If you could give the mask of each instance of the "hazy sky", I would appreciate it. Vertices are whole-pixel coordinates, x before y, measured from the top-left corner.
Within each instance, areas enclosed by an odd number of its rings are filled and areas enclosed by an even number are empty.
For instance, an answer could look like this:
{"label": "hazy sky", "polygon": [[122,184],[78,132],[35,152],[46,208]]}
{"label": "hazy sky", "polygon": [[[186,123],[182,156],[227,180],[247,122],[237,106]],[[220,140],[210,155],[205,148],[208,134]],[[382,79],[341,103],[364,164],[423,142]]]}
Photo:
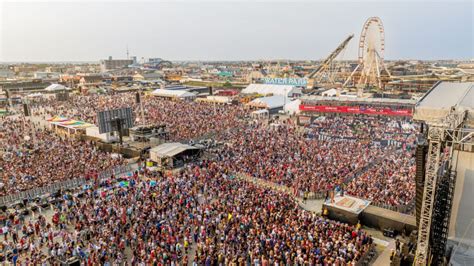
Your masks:
{"label": "hazy sky", "polygon": [[357,43],[363,24],[368,17],[379,16],[384,23],[386,39],[385,58],[390,59],[474,59],[474,1],[432,1],[412,2],[366,1],[348,2],[344,1],[256,2],[252,1],[228,2],[181,1],[177,2],[90,2],[60,2],[56,1],[34,2],[0,1],[0,61],[97,61],[110,55],[116,58],[125,58],[127,44],[131,54],[139,58],[160,57],[170,60],[235,60],[258,59],[319,59],[325,57],[348,35],[354,33],[354,37],[342,59],[357,59]]}

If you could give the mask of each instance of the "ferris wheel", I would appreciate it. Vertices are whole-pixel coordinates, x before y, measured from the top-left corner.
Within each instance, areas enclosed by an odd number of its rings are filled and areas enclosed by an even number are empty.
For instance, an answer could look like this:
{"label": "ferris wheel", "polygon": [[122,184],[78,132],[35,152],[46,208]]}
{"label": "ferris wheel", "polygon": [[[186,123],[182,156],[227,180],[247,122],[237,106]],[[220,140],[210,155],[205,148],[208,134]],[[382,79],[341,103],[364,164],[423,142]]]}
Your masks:
{"label": "ferris wheel", "polygon": [[359,75],[354,81],[355,84],[361,86],[376,86],[382,89],[382,75],[384,74],[390,76],[390,75],[384,63],[385,40],[385,36],[383,24],[380,18],[376,17],[370,17],[365,23],[362,30],[359,42],[358,57],[358,65],[351,74],[345,84],[349,81],[353,79],[355,73],[359,71]]}

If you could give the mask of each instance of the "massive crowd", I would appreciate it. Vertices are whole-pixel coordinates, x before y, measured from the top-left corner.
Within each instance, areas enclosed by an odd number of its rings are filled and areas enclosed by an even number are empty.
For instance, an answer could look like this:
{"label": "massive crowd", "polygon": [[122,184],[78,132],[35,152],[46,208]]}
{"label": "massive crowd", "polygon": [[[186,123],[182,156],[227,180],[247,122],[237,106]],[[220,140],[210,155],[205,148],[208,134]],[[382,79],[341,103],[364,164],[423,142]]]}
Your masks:
{"label": "massive crowd", "polygon": [[[224,137],[228,142],[219,155],[219,159],[230,166],[233,171],[264,179],[293,188],[297,191],[319,192],[339,188],[346,189],[349,194],[392,206],[408,204],[414,197],[414,161],[413,157],[416,127],[411,123],[385,119],[367,119],[367,123],[362,123],[367,118],[341,117],[328,117],[317,120],[310,128],[297,127],[291,120],[286,120],[281,123],[268,125],[257,123],[228,132]],[[391,146],[389,141],[396,142]]]}
{"label": "massive crowd", "polygon": [[[155,124],[166,125],[171,140],[178,141],[188,140],[200,137],[204,135],[224,131],[242,123],[240,118],[244,117],[247,112],[242,106],[236,105],[232,106],[184,101],[176,101],[153,97],[143,97],[142,102],[144,113],[145,124]],[[62,102],[54,100],[42,101],[37,104],[33,105],[33,113],[47,117],[51,117],[56,115],[97,124],[96,112],[104,110],[126,107],[132,107],[138,124],[142,124],[141,110],[140,104],[136,103],[135,93],[118,93],[120,94],[102,95],[78,96],[73,96],[67,101]]]}
{"label": "massive crowd", "polygon": [[87,265],[114,265],[126,262],[135,265],[178,265],[182,264],[207,265],[354,265],[369,248],[373,240],[365,232],[352,226],[324,219],[300,208],[298,204],[285,195],[234,178],[226,167],[214,162],[203,162],[193,165],[189,165],[179,174],[165,177],[144,171],[136,172],[125,181],[107,179],[97,188],[84,188],[82,197],[66,194],[64,202],[54,205],[54,215],[50,219],[39,213],[36,219],[27,221],[18,214],[12,214],[3,228],[2,254],[12,253],[20,263],[37,265],[48,261],[76,256]]}
{"label": "massive crowd", "polygon": [[[247,113],[242,106],[224,106],[201,103],[148,98],[143,100],[146,123],[166,124],[172,140],[190,140],[214,132],[220,132],[215,137],[226,143],[215,152],[215,159],[188,164],[177,174],[164,176],[143,168],[124,179],[113,177],[97,182],[98,172],[126,163],[122,158],[97,150],[93,144],[59,135],[41,126],[33,119],[17,116],[0,118],[0,143],[2,147],[0,196],[6,195],[75,177],[92,177],[90,186],[78,187],[74,193],[66,193],[60,202],[51,207],[54,213],[51,218],[47,215],[51,210],[40,211],[28,221],[20,212],[9,214],[1,231],[3,235],[0,254],[17,254],[22,263],[35,265],[72,256],[78,257],[87,265],[119,265],[126,262],[135,265],[283,265],[354,265],[368,249],[372,241],[366,233],[354,227],[322,218],[302,209],[289,195],[240,180],[235,176],[242,174],[262,179],[292,188],[296,191],[326,192],[336,189],[355,196],[392,206],[407,205],[412,201],[415,193],[413,156],[417,127],[408,120],[370,117],[320,117],[307,127],[297,126],[293,119],[282,119],[272,123],[242,119]],[[47,118],[57,115],[95,123],[96,111],[132,105],[136,117],[140,119],[140,110],[133,93],[110,95],[74,96],[67,102],[48,101],[32,103],[33,115]]]}
{"label": "massive crowd", "polygon": [[91,143],[60,136],[43,127],[27,118],[21,117],[0,117],[0,145],[2,149],[0,179],[0,196],[51,184],[55,182],[77,177],[92,177],[104,170],[123,164],[124,160],[119,156],[114,157],[97,149]]}
{"label": "massive crowd", "polygon": [[[247,113],[242,106],[217,105],[184,101],[174,101],[151,97],[143,99],[146,123],[167,124],[171,140],[186,140],[200,137],[212,132],[221,132],[218,137],[227,144],[217,155],[220,161],[227,165],[233,171],[264,179],[293,188],[296,191],[322,192],[341,187],[353,195],[389,205],[403,205],[410,202],[414,195],[414,178],[412,154],[414,150],[416,126],[408,120],[373,117],[344,116],[328,117],[320,117],[307,127],[296,126],[294,120],[287,120],[269,125],[263,123],[247,122],[241,119]],[[81,166],[87,159],[74,153],[82,152],[91,156],[107,156],[95,150],[87,143],[72,141],[35,129],[40,145],[48,146],[47,155],[28,150],[28,154],[41,155],[39,159],[47,161],[59,156],[57,150],[49,148],[65,145],[64,149],[72,151],[68,155],[49,164],[40,164],[35,171],[46,174],[33,174],[16,162],[24,157],[22,152],[16,152],[3,173],[3,193],[18,191],[44,184],[44,180],[62,180],[80,175]],[[60,115],[96,123],[96,112],[100,110],[130,106],[134,109],[136,118],[140,118],[140,106],[135,102],[135,93],[122,93],[106,95],[73,96],[66,102],[51,100],[39,102],[33,105],[33,113],[47,118],[56,115]],[[86,171],[98,171],[120,162],[111,160],[99,160],[100,166],[90,165]],[[32,143],[12,134],[5,134],[15,141],[16,146],[24,147],[21,143]],[[4,126],[11,131],[15,129],[15,123],[7,121]],[[53,141],[59,141],[61,145],[49,145]],[[35,151],[44,150],[37,143]],[[401,185],[407,190],[399,190]],[[80,158],[76,165],[76,157]]]}
{"label": "massive crowd", "polygon": [[418,128],[414,123],[407,119],[391,119],[387,117],[353,116],[337,116],[335,117],[322,117],[314,121],[311,125],[312,133],[341,138],[365,140],[380,140],[382,139],[402,142],[413,145],[415,141],[415,134]]}
{"label": "massive crowd", "polygon": [[328,189],[335,184],[340,184],[373,161],[382,154],[380,149],[372,145],[354,141],[342,142],[336,142],[320,140],[316,138],[308,138],[304,130],[300,130],[289,119],[285,122],[268,126],[258,123],[230,132],[225,137],[230,141],[219,155],[221,161],[228,163],[234,171],[269,180],[276,183],[293,187],[299,190],[316,192]]}
{"label": "massive crowd", "polygon": [[390,154],[380,160],[377,164],[372,166],[358,177],[352,180],[348,185],[346,189],[347,193],[357,197],[365,198],[377,203],[381,203],[390,206],[405,206],[412,202],[415,196],[415,160],[411,152],[400,150]]}

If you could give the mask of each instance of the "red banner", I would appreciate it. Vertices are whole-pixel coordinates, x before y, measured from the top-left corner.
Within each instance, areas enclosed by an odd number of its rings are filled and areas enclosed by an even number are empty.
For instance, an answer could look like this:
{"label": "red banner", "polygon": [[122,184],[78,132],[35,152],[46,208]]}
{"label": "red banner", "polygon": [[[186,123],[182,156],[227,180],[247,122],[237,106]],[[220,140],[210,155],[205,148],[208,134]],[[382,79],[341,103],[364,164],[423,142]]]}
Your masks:
{"label": "red banner", "polygon": [[412,116],[412,109],[401,109],[393,110],[390,108],[369,108],[363,107],[341,106],[318,106],[300,105],[299,108],[300,111],[319,112],[324,112],[341,113],[364,114],[378,115],[401,116]]}

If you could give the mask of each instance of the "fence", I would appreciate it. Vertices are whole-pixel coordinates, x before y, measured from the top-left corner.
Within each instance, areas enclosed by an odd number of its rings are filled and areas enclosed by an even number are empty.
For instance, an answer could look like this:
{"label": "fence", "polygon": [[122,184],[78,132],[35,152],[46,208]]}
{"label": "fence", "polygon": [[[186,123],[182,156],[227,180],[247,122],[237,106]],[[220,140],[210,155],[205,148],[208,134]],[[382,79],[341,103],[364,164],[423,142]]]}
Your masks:
{"label": "fence", "polygon": [[371,244],[367,251],[361,257],[356,264],[356,266],[363,266],[370,265],[373,259],[377,254],[374,244]]}
{"label": "fence", "polygon": [[117,176],[118,175],[129,172],[133,170],[132,164],[128,164],[126,165],[118,166],[101,172],[98,176],[99,179],[101,179],[109,177],[113,175]]}
{"label": "fence", "polygon": [[[1,197],[0,198],[0,206],[7,206],[16,202],[21,201],[25,199],[33,199],[45,195],[54,193],[60,190],[65,190],[75,188],[84,185],[88,181],[83,177],[81,177],[54,183],[50,185],[36,188]],[[133,170],[132,163],[127,165],[119,166],[112,169],[109,169],[101,172],[98,176],[101,179],[111,176],[112,174],[117,175],[129,172]]]}
{"label": "fence", "polygon": [[[311,133],[307,135],[311,138],[316,138],[321,141],[328,141],[330,140],[336,142],[352,142],[358,141],[362,140],[356,137],[339,136],[335,135],[327,134],[316,133],[316,134]],[[405,141],[401,141],[390,139],[374,139],[369,141],[374,145],[389,146],[401,148],[404,144],[406,145],[409,144]]]}
{"label": "fence", "polygon": [[410,214],[414,207],[415,201],[413,198],[408,204],[404,205],[399,205],[395,206],[389,205],[382,203],[371,202],[371,205],[382,208],[398,212],[405,214]]}
{"label": "fence", "polygon": [[70,179],[68,180],[54,183],[50,185],[36,188],[24,191],[14,194],[4,196],[0,198],[0,206],[6,206],[25,199],[31,199],[39,197],[43,195],[50,194],[62,189],[70,189],[85,184],[86,182],[85,178],[80,178]]}
{"label": "fence", "polygon": [[[364,167],[358,170],[352,175],[346,177],[343,183],[346,184],[350,182],[366,171],[376,163],[374,162],[375,163],[371,163]],[[308,195],[308,199],[311,200],[317,200],[325,198],[328,192],[328,190],[319,190],[321,191],[313,192],[309,192]],[[299,189],[298,194],[299,197],[303,197],[304,193],[304,191]]]}

